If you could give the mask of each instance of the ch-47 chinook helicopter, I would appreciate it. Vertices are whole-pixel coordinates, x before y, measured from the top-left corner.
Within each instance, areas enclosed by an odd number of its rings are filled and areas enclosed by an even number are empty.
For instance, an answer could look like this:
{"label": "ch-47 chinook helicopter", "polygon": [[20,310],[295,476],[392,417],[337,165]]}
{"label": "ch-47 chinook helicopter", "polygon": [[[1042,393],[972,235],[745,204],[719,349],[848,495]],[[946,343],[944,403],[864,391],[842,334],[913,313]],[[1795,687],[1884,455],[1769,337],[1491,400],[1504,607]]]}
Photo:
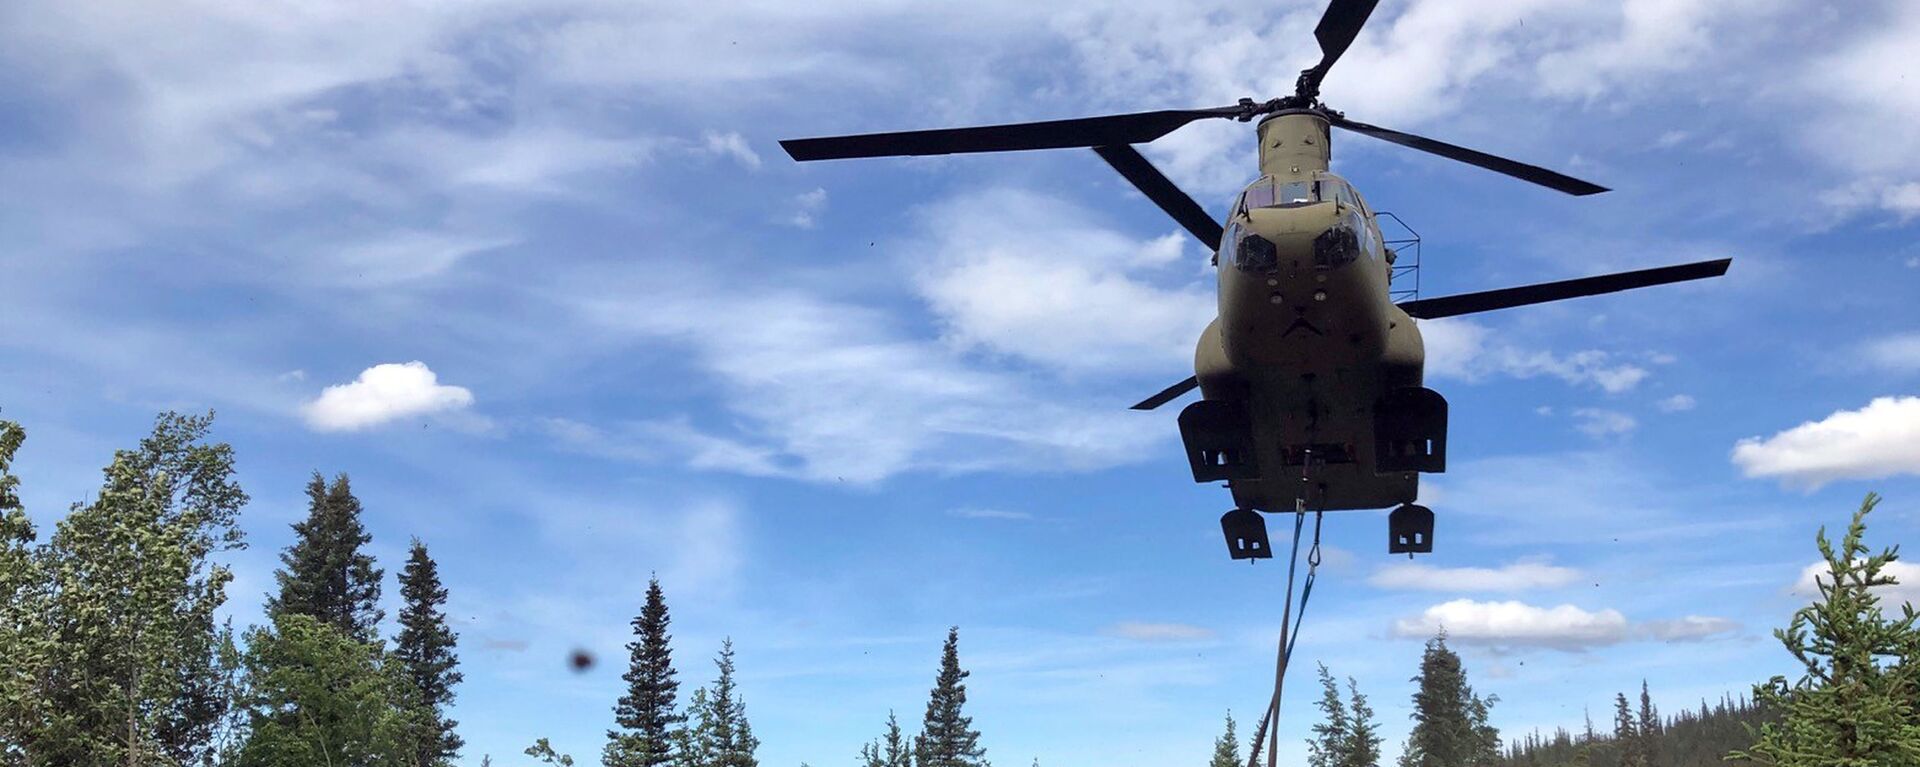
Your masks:
{"label": "ch-47 chinook helicopter", "polygon": [[[1168,110],[1042,122],[786,140],[780,144],[797,161],[1087,147],[1216,254],[1219,316],[1200,334],[1193,376],[1133,406],[1150,411],[1199,387],[1203,399],[1186,407],[1177,420],[1196,483],[1225,481],[1237,506],[1221,520],[1234,559],[1270,557],[1262,512],[1397,508],[1389,517],[1389,553],[1430,553],[1434,515],[1415,503],[1419,473],[1445,471],[1447,402],[1423,383],[1424,348],[1416,322],[1723,275],[1731,262],[1726,259],[1395,303],[1388,288],[1397,254],[1385,244],[1373,211],[1350,183],[1328,171],[1333,127],[1478,166],[1579,197],[1609,190],[1554,171],[1349,118],[1319,101],[1319,84],[1357,35],[1379,0],[1333,0],[1314,31],[1323,55],[1319,63],[1301,73],[1292,96],[1208,109]],[[1150,142],[1194,121],[1212,118],[1257,121],[1259,177],[1237,197],[1223,226],[1130,146]]]}

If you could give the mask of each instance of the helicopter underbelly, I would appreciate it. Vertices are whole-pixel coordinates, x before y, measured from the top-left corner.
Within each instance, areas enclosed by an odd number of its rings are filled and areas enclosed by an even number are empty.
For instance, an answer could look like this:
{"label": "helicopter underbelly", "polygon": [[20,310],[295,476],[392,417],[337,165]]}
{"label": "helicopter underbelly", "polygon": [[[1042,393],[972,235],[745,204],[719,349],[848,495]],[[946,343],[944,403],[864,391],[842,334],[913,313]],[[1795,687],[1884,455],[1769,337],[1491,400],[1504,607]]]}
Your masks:
{"label": "helicopter underbelly", "polygon": [[[1222,317],[1203,334],[1195,364],[1204,399],[1242,400],[1251,423],[1258,478],[1228,481],[1237,507],[1274,511],[1293,510],[1297,499],[1305,501],[1305,508],[1329,510],[1385,508],[1416,500],[1418,475],[1411,471],[1378,472],[1376,460],[1376,406],[1391,389],[1421,386],[1424,354],[1419,332],[1410,318],[1387,302],[1383,292],[1376,303],[1351,295],[1346,303],[1363,307],[1364,311],[1308,313],[1324,323],[1320,333],[1286,332],[1285,313],[1265,311],[1249,316]],[[1233,345],[1221,327],[1239,321],[1245,330]]]}

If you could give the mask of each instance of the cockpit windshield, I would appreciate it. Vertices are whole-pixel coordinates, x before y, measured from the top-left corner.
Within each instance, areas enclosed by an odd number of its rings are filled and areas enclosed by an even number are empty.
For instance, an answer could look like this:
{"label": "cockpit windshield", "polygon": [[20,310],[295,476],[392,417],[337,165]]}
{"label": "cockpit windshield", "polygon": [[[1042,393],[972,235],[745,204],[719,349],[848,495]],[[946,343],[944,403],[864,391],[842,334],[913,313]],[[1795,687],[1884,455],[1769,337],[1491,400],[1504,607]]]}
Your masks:
{"label": "cockpit windshield", "polygon": [[1248,187],[1242,197],[1242,210],[1271,207],[1290,207],[1336,200],[1353,204],[1355,199],[1345,182],[1335,177],[1327,177],[1312,181],[1278,182],[1270,177],[1260,179]]}

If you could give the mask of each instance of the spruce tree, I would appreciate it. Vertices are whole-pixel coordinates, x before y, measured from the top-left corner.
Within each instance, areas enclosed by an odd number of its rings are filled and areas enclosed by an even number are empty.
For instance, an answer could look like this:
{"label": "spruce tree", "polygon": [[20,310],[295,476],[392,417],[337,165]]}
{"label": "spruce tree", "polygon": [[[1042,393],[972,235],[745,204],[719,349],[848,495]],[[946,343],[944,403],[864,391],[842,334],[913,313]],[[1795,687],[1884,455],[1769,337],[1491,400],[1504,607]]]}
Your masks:
{"label": "spruce tree", "polygon": [[696,711],[699,761],[693,763],[702,767],[757,767],[756,752],[758,745],[746,716],[744,703],[739,697],[734,680],[735,666],[731,639],[726,639],[715,661],[718,672],[711,694],[696,693],[696,701],[701,704]]}
{"label": "spruce tree", "polygon": [[1238,744],[1235,721],[1229,711],[1226,716],[1225,725],[1225,733],[1215,740],[1213,754],[1208,767],[1241,767],[1242,763]]}
{"label": "spruce tree", "polygon": [[697,688],[690,697],[686,714],[682,716],[682,723],[674,729],[672,739],[671,764],[675,767],[710,767],[716,763],[715,755],[709,751],[714,739],[711,733],[714,718],[706,688]]}
{"label": "spruce tree", "polygon": [[893,711],[889,710],[887,730],[881,739],[864,745],[861,754],[863,767],[911,767],[911,752]]}
{"label": "spruce tree", "polygon": [[1886,568],[1898,560],[1898,546],[1873,554],[1864,543],[1865,519],[1880,499],[1869,492],[1836,549],[1821,528],[1815,539],[1827,572],[1816,578],[1819,599],[1795,613],[1786,629],[1773,632],[1805,672],[1792,686],[1782,675],[1754,687],[1756,703],[1779,717],[1758,727],[1752,748],[1732,755],[1779,767],[1842,765],[1849,767],[1890,767],[1920,764],[1920,627],[1913,603],[1902,605],[1900,618],[1888,617],[1876,590],[1897,584]]}
{"label": "spruce tree", "polygon": [[1318,664],[1318,677],[1324,694],[1317,704],[1325,719],[1311,728],[1314,737],[1308,741],[1309,750],[1308,763],[1309,767],[1346,767],[1351,731],[1346,707],[1337,684],[1324,664]]}
{"label": "spruce tree", "polygon": [[669,628],[670,617],[657,577],[649,580],[644,607],[630,623],[636,640],[627,644],[630,668],[623,675],[628,691],[616,702],[615,713],[616,729],[608,731],[608,743],[603,752],[603,763],[608,767],[660,767],[671,762],[674,729],[684,718],[675,711],[677,683],[672,665]]}
{"label": "spruce tree", "polygon": [[1662,727],[1658,712],[1651,700],[1647,682],[1643,678],[1636,724],[1636,728],[1640,741],[1638,750],[1648,765],[1656,765],[1660,763],[1659,752],[1659,743]]}
{"label": "spruce tree", "polygon": [[280,556],[284,567],[274,574],[281,591],[268,599],[269,614],[288,613],[310,615],[339,629],[344,635],[369,644],[377,641],[377,625],[384,615],[378,606],[383,571],[375,568],[372,557],[360,549],[372,539],[360,522],[361,504],[353,495],[346,474],[338,474],[331,486],[315,471],[307,487],[310,506],[308,518],[293,525],[297,540]]}
{"label": "spruce tree", "polygon": [[1347,683],[1350,694],[1349,710],[1351,714],[1349,725],[1349,735],[1345,750],[1345,760],[1340,767],[1377,767],[1380,756],[1380,738],[1377,725],[1373,720],[1374,713],[1365,696],[1358,692],[1356,681],[1350,676]]}
{"label": "spruce tree", "polygon": [[1412,697],[1414,726],[1410,732],[1399,763],[1403,767],[1465,767],[1487,763],[1497,758],[1499,751],[1498,733],[1488,721],[1490,707],[1498,698],[1481,698],[1473,693],[1458,655],[1446,646],[1444,632],[1427,642],[1421,661],[1420,673],[1410,680],[1418,685]]}
{"label": "spruce tree", "polygon": [[1614,743],[1619,753],[1619,767],[1649,767],[1638,725],[1624,693],[1616,693],[1616,713],[1614,733]]}
{"label": "spruce tree", "polygon": [[409,559],[400,576],[400,589],[404,604],[398,619],[401,628],[395,642],[394,657],[410,684],[411,706],[422,713],[422,720],[409,739],[417,765],[424,767],[450,764],[464,742],[453,730],[457,722],[447,717],[445,709],[454,699],[453,687],[463,680],[454,651],[457,635],[448,627],[444,608],[448,595],[439,578],[436,564],[421,541],[416,538],[411,541]]}
{"label": "spruce tree", "polygon": [[966,698],[965,679],[970,673],[960,668],[957,650],[957,626],[951,627],[943,648],[939,672],[927,706],[921,733],[915,737],[914,754],[917,767],[985,767],[984,750],[978,743],[979,732],[971,728],[971,718],[962,713]]}

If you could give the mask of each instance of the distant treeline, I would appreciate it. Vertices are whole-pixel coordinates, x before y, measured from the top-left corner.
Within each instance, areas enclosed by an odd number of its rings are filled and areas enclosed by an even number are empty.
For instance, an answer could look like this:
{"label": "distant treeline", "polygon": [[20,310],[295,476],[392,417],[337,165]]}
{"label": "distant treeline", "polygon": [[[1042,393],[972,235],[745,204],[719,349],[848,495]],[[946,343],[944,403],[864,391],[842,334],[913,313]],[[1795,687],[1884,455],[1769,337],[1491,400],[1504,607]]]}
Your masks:
{"label": "distant treeline", "polygon": [[1755,733],[1770,717],[1744,696],[1727,696],[1711,706],[1703,700],[1697,709],[1685,709],[1665,718],[1659,715],[1643,683],[1639,711],[1629,716],[1625,694],[1617,694],[1613,731],[1596,733],[1590,718],[1584,731],[1575,733],[1560,728],[1550,736],[1535,732],[1516,739],[1490,767],[1702,767],[1753,764],[1745,759],[1728,760],[1728,754],[1749,749],[1754,745]]}

